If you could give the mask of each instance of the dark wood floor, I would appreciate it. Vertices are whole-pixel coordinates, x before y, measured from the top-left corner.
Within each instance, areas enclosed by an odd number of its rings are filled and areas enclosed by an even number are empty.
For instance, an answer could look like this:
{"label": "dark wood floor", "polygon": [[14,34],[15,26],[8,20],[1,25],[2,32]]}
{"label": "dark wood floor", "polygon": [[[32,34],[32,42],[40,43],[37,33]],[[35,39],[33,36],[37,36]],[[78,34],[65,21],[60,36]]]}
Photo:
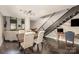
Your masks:
{"label": "dark wood floor", "polygon": [[[20,50],[18,42],[4,42],[0,48],[0,54],[25,54],[23,53],[25,52]],[[50,48],[50,46],[46,40],[45,43],[43,45],[43,49],[41,53],[44,54],[48,54],[53,53],[51,52],[50,51],[49,46]],[[31,52],[31,50],[27,49],[25,51],[26,55],[27,53],[34,54],[40,54],[40,52]],[[57,52],[53,52],[54,54],[55,53]]]}
{"label": "dark wood floor", "polygon": [[[49,39],[46,39],[43,45],[43,49],[41,53],[37,52],[31,52],[31,50],[27,50],[29,49],[25,50],[25,52],[27,55],[28,53],[31,54],[59,54],[58,50],[57,52],[58,49],[56,49],[58,46],[57,41]],[[21,51],[19,47],[18,42],[4,42],[0,48],[0,54],[24,54],[24,51]],[[61,45],[61,48],[64,48],[63,42]],[[78,48],[76,53],[78,54],[79,52]]]}
{"label": "dark wood floor", "polygon": [[4,42],[0,48],[0,54],[18,54],[22,52],[19,51],[18,44],[17,42],[16,42]]}

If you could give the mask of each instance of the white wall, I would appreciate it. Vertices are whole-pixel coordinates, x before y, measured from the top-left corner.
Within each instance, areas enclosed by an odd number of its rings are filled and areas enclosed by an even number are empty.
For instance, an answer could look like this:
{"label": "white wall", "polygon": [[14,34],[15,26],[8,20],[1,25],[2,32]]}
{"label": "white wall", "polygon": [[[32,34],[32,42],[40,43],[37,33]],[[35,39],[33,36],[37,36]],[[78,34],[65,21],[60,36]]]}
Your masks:
{"label": "white wall", "polygon": [[[62,27],[64,28],[64,32],[68,31],[72,31],[76,33],[74,34],[79,34],[79,27],[71,27],[71,20],[68,21],[61,26]],[[79,18],[79,14],[74,17],[71,19]]]}
{"label": "white wall", "polygon": [[[71,27],[71,20],[68,21],[59,27],[59,28],[63,28],[64,30],[64,32],[71,31],[75,32],[75,34],[79,34],[79,27]],[[57,33],[55,29],[54,31],[47,35],[46,37],[57,39]],[[79,18],[79,14],[77,15],[73,18],[71,19],[78,18]]]}
{"label": "white wall", "polygon": [[3,30],[3,17],[0,13],[0,47],[3,42],[3,36],[2,38]]}
{"label": "white wall", "polygon": [[37,28],[37,30],[50,18],[48,17],[43,19],[41,18],[38,20],[34,22],[32,20],[31,24],[32,22],[31,27],[32,29]]}
{"label": "white wall", "polygon": [[51,33],[46,36],[47,37],[57,39],[58,37],[56,28],[55,30],[51,32]]}

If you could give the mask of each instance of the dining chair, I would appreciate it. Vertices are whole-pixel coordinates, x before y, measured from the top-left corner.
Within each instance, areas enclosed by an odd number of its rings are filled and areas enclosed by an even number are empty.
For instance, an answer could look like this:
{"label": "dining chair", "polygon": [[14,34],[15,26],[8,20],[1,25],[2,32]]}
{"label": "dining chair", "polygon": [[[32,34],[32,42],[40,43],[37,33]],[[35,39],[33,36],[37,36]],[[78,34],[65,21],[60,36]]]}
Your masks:
{"label": "dining chair", "polygon": [[74,39],[75,33],[71,31],[68,31],[66,32],[65,33],[66,45],[65,44],[66,52],[67,53],[75,53],[76,51],[76,47],[74,43]]}
{"label": "dining chair", "polygon": [[34,40],[34,44],[35,44],[33,48],[33,50],[39,52],[37,51],[42,51],[43,45],[43,40],[44,32],[46,31],[39,31],[38,33],[38,37]]}
{"label": "dining chair", "polygon": [[[34,40],[34,34],[36,33],[32,32],[25,32],[24,35],[24,40],[21,44],[21,46],[24,50],[25,53],[25,50],[33,46]],[[27,52],[28,52],[28,51],[27,50]]]}

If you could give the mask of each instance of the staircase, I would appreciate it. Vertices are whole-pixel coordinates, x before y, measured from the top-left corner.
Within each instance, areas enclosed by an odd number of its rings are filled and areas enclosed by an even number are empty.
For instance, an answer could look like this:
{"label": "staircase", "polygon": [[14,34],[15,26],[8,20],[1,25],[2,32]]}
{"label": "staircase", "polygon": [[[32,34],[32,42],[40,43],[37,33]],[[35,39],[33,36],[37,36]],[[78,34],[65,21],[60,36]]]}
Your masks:
{"label": "staircase", "polygon": [[[40,19],[43,19],[38,22],[41,23],[42,25],[39,25],[38,28],[36,29],[36,31],[39,31],[40,29],[43,29],[43,30],[47,29],[53,23],[57,20],[70,9],[69,8],[67,9],[60,10],[52,13],[52,12],[49,14],[40,17]],[[55,20],[52,20],[55,19]],[[44,21],[45,20],[45,21]],[[43,21],[44,21],[44,22]]]}
{"label": "staircase", "polygon": [[69,10],[62,16],[56,21],[46,29],[44,34],[45,36],[52,32],[53,31],[61,25],[63,24],[75,16],[79,13],[79,5],[74,7],[73,7]]}

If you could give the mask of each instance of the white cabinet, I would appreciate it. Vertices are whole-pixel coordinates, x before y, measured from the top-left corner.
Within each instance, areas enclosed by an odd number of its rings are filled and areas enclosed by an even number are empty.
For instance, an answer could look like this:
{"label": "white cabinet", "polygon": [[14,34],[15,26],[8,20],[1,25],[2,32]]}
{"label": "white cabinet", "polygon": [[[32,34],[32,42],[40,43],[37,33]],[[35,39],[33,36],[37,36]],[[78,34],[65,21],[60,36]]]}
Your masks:
{"label": "white cabinet", "polygon": [[12,40],[17,40],[17,36],[16,36],[18,32],[19,31],[6,31],[4,32],[5,40],[14,41]]}

